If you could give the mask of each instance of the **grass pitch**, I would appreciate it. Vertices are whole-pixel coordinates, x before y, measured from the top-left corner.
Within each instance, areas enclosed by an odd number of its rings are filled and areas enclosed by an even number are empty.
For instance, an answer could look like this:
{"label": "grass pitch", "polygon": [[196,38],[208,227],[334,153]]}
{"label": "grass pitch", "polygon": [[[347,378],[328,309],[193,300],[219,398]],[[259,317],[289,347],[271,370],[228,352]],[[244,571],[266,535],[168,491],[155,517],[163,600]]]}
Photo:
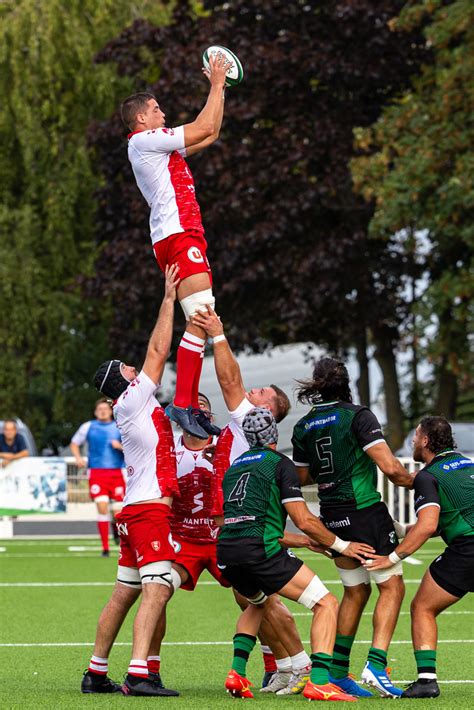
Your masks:
{"label": "grass pitch", "polygon": [[[182,692],[179,698],[136,698],[117,696],[82,695],[79,689],[83,670],[87,667],[92,649],[97,618],[111,591],[115,576],[116,553],[109,559],[101,558],[98,542],[91,540],[9,541],[0,542],[1,665],[0,708],[103,708],[168,704],[190,710],[231,708],[235,702],[223,691],[223,682],[231,663],[232,651],[231,642],[238,610],[229,591],[221,588],[206,573],[194,593],[179,591],[168,605],[168,631],[162,651],[162,675],[167,685]],[[442,695],[435,701],[416,701],[415,708],[474,708],[474,599],[468,595],[439,618],[438,673]],[[441,540],[431,540],[414,556],[421,564],[405,564],[406,595],[392,645],[388,651],[394,683],[414,680],[416,673],[410,638],[409,604],[426,567],[443,548]],[[252,706],[268,709],[306,702],[302,696],[280,697],[257,693],[263,672],[261,656],[257,646],[249,662],[249,676],[257,690]],[[119,681],[126,671],[131,650],[132,609],[110,657],[110,677]],[[337,596],[341,597],[341,586],[332,562],[303,549],[300,555],[320,576]],[[357,676],[362,668],[370,645],[371,617],[367,612],[363,618],[353,651],[351,671]],[[287,602],[294,613],[307,652],[311,616],[302,606]],[[361,707],[378,708],[390,701],[375,698],[357,701]],[[367,609],[372,610],[377,596],[375,589]]]}

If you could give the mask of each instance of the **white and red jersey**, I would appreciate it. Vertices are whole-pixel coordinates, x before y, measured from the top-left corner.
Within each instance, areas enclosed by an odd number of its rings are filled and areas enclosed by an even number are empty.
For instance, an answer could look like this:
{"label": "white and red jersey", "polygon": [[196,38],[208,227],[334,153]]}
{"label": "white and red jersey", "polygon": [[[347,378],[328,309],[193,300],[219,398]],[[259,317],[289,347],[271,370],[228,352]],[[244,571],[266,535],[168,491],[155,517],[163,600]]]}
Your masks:
{"label": "white and red jersey", "polygon": [[177,474],[180,497],[174,500],[172,506],[171,531],[174,536],[184,538],[192,542],[201,543],[216,542],[218,531],[211,516],[214,471],[213,464],[205,458],[202,451],[193,450],[186,447],[183,437],[180,433],[175,438],[175,446],[177,466]]}
{"label": "white and red jersey", "polygon": [[222,429],[221,433],[218,439],[214,455],[214,472],[212,496],[213,502],[212,515],[223,515],[223,504],[222,481],[226,471],[237,457],[249,450],[249,445],[242,429],[242,423],[247,413],[255,407],[246,396],[235,410],[229,412],[231,419],[228,425]]}
{"label": "white and red jersey", "polygon": [[114,416],[121,435],[127,475],[126,491],[124,501],[124,506],[141,501],[175,495],[179,495],[176,473],[176,461],[171,424],[155,396],[156,385],[142,370],[113,405]]}
{"label": "white and red jersey", "polygon": [[164,239],[173,234],[189,231],[204,233],[200,209],[196,199],[194,181],[190,170],[183,156],[186,154],[185,148],[184,127],[180,126],[176,128],[161,128],[136,132],[129,134],[128,155],[139,188],[150,208],[150,228],[152,244]]}

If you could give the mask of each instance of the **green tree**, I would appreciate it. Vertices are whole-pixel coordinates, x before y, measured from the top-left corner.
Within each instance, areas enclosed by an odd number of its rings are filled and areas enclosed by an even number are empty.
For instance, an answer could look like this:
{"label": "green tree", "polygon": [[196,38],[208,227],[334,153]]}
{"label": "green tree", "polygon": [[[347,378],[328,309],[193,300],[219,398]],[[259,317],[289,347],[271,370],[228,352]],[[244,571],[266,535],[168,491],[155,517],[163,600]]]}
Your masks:
{"label": "green tree", "polygon": [[28,422],[38,437],[66,439],[80,417],[88,415],[95,394],[84,386],[97,359],[104,351],[105,343],[101,335],[108,317],[107,294],[98,302],[82,300],[77,284],[78,275],[91,273],[96,252],[92,237],[94,224],[94,193],[99,185],[87,144],[87,127],[91,120],[106,117],[131,83],[92,59],[99,48],[138,16],[146,16],[158,24],[168,20],[168,10],[160,3],[148,1],[104,0],[8,0],[0,5],[0,178],[3,186],[0,208],[0,349],[2,353],[0,417],[17,414]]}
{"label": "green tree", "polygon": [[425,351],[433,364],[434,382],[431,405],[433,410],[451,417],[456,416],[458,395],[472,383],[473,362],[469,350],[469,335],[472,331],[474,227],[473,219],[474,197],[474,5],[468,0],[425,0],[407,3],[393,27],[401,33],[422,27],[433,58],[413,80],[410,88],[388,107],[370,128],[356,131],[357,144],[361,154],[352,164],[356,188],[376,206],[369,230],[374,239],[389,240],[396,234],[409,260],[416,259],[424,273],[424,279],[418,282],[419,295],[414,306],[418,327],[426,341]]}

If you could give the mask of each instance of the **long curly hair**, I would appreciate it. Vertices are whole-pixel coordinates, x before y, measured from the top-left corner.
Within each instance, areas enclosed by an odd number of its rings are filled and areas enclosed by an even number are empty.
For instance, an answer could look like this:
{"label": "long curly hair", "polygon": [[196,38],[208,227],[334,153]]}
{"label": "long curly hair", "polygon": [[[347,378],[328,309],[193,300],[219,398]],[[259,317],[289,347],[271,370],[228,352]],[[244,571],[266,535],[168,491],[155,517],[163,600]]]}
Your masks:
{"label": "long curly hair", "polygon": [[455,449],[457,445],[454,439],[451,426],[445,417],[439,416],[425,416],[420,422],[419,426],[428,439],[427,449],[433,453],[436,454],[446,449]]}
{"label": "long curly hair", "polygon": [[320,359],[315,363],[311,380],[298,380],[297,397],[299,402],[313,404],[324,401],[338,400],[348,402],[352,402],[352,395],[349,383],[349,377],[348,372],[343,362],[331,357],[325,357]]}

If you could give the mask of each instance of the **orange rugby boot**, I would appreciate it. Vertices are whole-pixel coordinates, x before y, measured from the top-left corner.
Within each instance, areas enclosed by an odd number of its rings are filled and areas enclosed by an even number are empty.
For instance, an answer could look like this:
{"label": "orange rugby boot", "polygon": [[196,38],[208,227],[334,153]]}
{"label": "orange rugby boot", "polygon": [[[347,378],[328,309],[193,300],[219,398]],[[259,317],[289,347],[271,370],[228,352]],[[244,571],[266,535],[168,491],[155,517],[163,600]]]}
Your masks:
{"label": "orange rugby boot", "polygon": [[317,685],[308,680],[303,692],[303,696],[310,700],[337,701],[347,701],[351,702],[357,700],[356,697],[343,692],[340,688],[330,683],[322,685]]}
{"label": "orange rugby boot", "polygon": [[249,686],[253,685],[248,679],[241,676],[233,669],[228,673],[225,683],[226,690],[235,698],[239,698],[250,699],[254,697],[250,690]]}

